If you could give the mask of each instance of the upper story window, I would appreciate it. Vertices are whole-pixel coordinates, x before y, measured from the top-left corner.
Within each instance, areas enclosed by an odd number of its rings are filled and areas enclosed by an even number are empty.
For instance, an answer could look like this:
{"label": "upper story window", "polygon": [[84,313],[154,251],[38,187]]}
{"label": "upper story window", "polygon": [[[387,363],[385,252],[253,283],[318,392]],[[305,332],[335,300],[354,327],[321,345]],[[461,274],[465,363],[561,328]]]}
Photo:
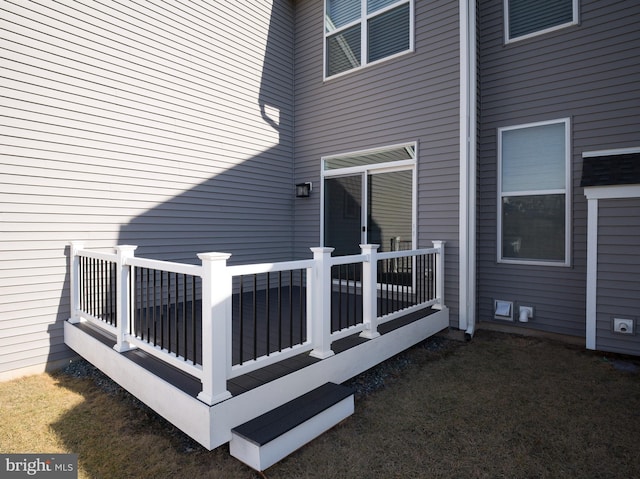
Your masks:
{"label": "upper story window", "polygon": [[413,0],[325,0],[325,77],[333,76],[384,59],[413,50]]}
{"label": "upper story window", "polygon": [[570,257],[570,171],[569,118],[498,129],[498,261],[508,263],[522,263],[556,265],[569,265]]}
{"label": "upper story window", "polygon": [[504,0],[505,16],[505,38],[507,43],[547,32],[578,23],[578,0]]}

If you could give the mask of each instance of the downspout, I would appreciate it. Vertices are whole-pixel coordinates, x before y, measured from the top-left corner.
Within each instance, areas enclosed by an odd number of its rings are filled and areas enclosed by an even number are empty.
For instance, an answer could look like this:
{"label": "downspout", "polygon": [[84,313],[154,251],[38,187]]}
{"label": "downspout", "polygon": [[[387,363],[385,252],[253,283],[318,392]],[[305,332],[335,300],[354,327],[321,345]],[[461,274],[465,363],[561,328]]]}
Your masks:
{"label": "downspout", "polygon": [[465,339],[469,340],[474,336],[476,321],[476,202],[476,144],[477,112],[476,93],[477,89],[476,58],[476,7],[475,0],[459,0],[460,56],[460,225],[460,268],[459,291],[460,302],[459,329],[465,331]]}

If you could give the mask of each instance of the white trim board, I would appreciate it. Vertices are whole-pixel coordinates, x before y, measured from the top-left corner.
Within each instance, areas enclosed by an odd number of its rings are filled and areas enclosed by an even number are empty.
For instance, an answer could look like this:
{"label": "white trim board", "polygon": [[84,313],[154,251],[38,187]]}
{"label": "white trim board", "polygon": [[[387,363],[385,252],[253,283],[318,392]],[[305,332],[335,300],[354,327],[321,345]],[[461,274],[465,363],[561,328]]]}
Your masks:
{"label": "white trim board", "polygon": [[584,187],[584,194],[588,200],[633,198],[640,197],[640,185],[634,184],[632,185],[597,186]]}
{"label": "white trim board", "polygon": [[594,157],[619,155],[640,153],[640,147],[632,147],[628,148],[624,148],[605,150],[583,152],[582,155],[583,158]]}

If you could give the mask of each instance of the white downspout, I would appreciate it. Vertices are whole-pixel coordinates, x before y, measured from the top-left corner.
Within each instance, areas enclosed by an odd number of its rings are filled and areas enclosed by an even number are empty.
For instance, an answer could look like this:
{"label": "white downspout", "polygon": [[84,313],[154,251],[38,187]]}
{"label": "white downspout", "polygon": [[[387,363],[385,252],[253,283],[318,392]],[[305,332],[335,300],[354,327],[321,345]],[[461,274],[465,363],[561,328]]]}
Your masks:
{"label": "white downspout", "polygon": [[466,339],[470,340],[474,336],[476,320],[475,316],[476,290],[476,135],[477,116],[476,95],[476,12],[475,0],[459,0],[460,14],[460,167],[460,271],[459,288],[460,306],[459,329],[464,330]]}

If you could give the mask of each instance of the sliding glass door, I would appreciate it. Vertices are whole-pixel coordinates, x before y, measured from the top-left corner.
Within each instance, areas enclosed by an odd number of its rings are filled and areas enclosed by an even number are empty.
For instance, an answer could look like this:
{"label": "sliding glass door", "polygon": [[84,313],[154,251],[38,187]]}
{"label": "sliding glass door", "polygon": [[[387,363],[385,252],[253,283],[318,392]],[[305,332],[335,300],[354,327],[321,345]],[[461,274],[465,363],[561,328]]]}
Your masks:
{"label": "sliding glass door", "polygon": [[334,256],[356,254],[360,252],[360,244],[379,244],[379,252],[413,249],[414,242],[414,224],[415,213],[414,202],[415,145],[402,145],[401,146],[325,159],[323,175],[324,176],[323,241],[324,246],[335,248]]}

